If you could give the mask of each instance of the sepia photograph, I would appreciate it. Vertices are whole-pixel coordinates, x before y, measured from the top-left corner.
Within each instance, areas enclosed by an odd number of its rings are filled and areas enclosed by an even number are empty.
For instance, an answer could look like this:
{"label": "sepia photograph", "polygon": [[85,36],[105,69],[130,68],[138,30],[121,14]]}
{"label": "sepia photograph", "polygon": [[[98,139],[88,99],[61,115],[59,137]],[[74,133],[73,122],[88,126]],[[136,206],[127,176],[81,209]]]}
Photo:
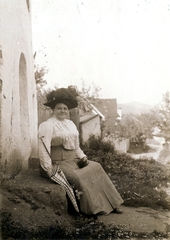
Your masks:
{"label": "sepia photograph", "polygon": [[0,0],[0,180],[1,184],[0,201],[0,240],[66,240],[99,240],[127,239],[134,240],[170,240],[170,0]]}

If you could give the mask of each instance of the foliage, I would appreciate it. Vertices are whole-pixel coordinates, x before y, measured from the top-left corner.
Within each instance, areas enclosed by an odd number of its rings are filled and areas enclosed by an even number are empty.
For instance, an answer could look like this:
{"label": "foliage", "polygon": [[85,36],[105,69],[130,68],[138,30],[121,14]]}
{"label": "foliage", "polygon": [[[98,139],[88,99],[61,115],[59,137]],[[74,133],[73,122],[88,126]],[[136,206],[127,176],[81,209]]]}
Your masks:
{"label": "foliage", "polygon": [[101,137],[97,136],[91,135],[89,140],[88,143],[86,143],[83,147],[82,145],[83,149],[85,146],[89,146],[87,147],[90,151],[90,153],[94,151],[94,153],[97,151],[99,151],[103,153],[107,153],[112,152],[114,151],[114,147],[108,142],[104,142]]}
{"label": "foliage", "polygon": [[45,74],[49,73],[48,72],[47,68],[45,67],[39,67],[38,65],[34,64],[34,73],[36,85],[37,90],[37,94],[38,106],[42,107],[44,102],[45,102],[46,98],[46,92],[44,88],[43,88],[47,83],[47,82],[44,78]]}
{"label": "foliage", "polygon": [[146,138],[152,138],[152,133],[155,127],[159,127],[161,131],[162,136],[165,137],[165,140],[168,141],[170,140],[170,94],[168,91],[163,97],[162,103],[158,106],[157,106],[152,109],[147,113],[143,113],[139,115],[129,114],[124,115],[122,119],[123,120],[118,120],[116,125],[115,126],[115,137],[120,138],[124,137],[126,138],[130,138],[133,142],[133,140],[138,138],[140,134],[144,134]]}
{"label": "foliage", "polygon": [[143,122],[136,118],[136,116],[131,114],[126,114],[128,115],[123,115],[125,116],[121,119],[123,120],[117,121],[117,122],[114,129],[114,137],[117,138],[129,138],[131,141],[136,142],[140,141],[143,139],[140,137],[145,135],[145,138],[149,136],[147,135],[150,135],[150,132],[149,132],[147,127]]}
{"label": "foliage", "polygon": [[38,65],[34,64],[34,73],[36,85],[37,90],[38,106],[42,108],[42,107],[46,108],[43,104],[46,100],[46,95],[52,90],[56,90],[58,87],[57,83],[52,89],[50,88],[45,88],[47,89],[43,88],[46,86],[47,82],[44,78],[47,73],[48,73],[48,69],[45,67],[39,67]]}
{"label": "foliage", "polygon": [[158,108],[158,110],[160,114],[161,117],[157,123],[157,125],[161,131],[162,136],[165,138],[165,142],[168,143],[170,142],[170,92],[167,92],[163,95],[162,102]]}
{"label": "foliage", "polygon": [[124,201],[124,205],[129,206],[134,206],[138,207],[142,206],[149,207],[156,209],[157,208],[162,207],[166,209],[170,209],[170,206],[167,199],[167,195],[165,191],[160,189],[160,187],[166,187],[170,178],[170,173],[168,168],[160,163],[155,161],[154,159],[142,158],[138,160],[133,159],[129,154],[123,154],[119,153],[113,149],[112,144],[109,148],[109,143],[107,143],[107,150],[104,151],[106,144],[99,139],[94,136],[92,136],[89,141],[89,143],[84,145],[83,148],[89,159],[95,161],[99,162],[103,167],[109,176],[120,193]]}
{"label": "foliage", "polygon": [[82,97],[86,99],[90,99],[88,100],[94,99],[99,97],[99,93],[101,89],[98,85],[97,87],[93,82],[92,85],[93,86],[88,86],[88,88],[84,81],[82,81],[82,87],[80,91],[79,92]]}
{"label": "foliage", "polygon": [[47,82],[44,78],[44,76],[48,73],[48,69],[45,67],[39,67],[38,65],[34,64],[34,72],[35,80],[37,88],[37,90],[43,89],[41,88],[44,87],[47,83]]}
{"label": "foliage", "polygon": [[148,138],[152,138],[152,133],[154,128],[157,124],[157,121],[158,123],[160,119],[160,115],[157,109],[155,108],[151,109],[148,113],[143,113],[139,115],[136,115],[135,117],[142,122],[145,126],[145,133],[147,137]]}

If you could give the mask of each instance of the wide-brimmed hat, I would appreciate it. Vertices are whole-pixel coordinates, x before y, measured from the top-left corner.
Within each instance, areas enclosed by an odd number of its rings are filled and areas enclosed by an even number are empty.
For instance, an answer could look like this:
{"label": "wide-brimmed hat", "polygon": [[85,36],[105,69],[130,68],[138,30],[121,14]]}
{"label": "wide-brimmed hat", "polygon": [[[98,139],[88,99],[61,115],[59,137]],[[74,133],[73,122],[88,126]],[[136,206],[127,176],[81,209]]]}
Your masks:
{"label": "wide-brimmed hat", "polygon": [[67,88],[59,88],[61,89],[54,90],[47,94],[47,102],[43,105],[50,107],[52,109],[54,109],[56,104],[59,103],[64,103],[69,109],[76,108],[78,105],[76,98],[73,96]]}

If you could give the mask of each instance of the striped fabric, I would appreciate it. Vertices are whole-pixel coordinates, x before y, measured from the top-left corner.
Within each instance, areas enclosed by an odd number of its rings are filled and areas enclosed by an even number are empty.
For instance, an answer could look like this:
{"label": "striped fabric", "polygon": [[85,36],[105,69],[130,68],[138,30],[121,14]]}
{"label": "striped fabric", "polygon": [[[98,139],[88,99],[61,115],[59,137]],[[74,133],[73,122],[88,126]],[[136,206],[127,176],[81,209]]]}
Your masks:
{"label": "striped fabric", "polygon": [[[79,213],[79,209],[77,203],[74,193],[73,189],[72,188],[68,182],[64,174],[61,170],[59,166],[60,165],[54,164],[53,166],[52,173],[50,179],[55,182],[62,186],[64,186],[65,189],[67,194],[71,201],[76,211]],[[40,139],[44,147],[50,158],[51,160],[51,156],[50,153],[47,148],[43,140],[44,136],[43,136],[41,137],[40,138]]]}
{"label": "striped fabric", "polygon": [[68,196],[70,199],[76,211],[79,212],[79,210],[76,199],[74,193],[73,189],[72,188],[68,182],[64,174],[61,170],[58,165],[53,165],[56,167],[53,170],[52,176],[50,177],[52,181],[53,181],[64,187]]}

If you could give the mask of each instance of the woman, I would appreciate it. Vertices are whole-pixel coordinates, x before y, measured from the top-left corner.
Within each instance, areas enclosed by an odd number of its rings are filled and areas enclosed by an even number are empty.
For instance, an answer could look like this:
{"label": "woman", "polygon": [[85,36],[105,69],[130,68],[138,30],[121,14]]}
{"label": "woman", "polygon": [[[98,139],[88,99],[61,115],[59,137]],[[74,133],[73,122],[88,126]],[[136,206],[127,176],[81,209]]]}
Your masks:
{"label": "woman", "polygon": [[[89,161],[84,153],[79,146],[79,133],[74,123],[70,120],[68,118],[69,109],[76,108],[78,105],[76,98],[71,94],[69,90],[65,88],[61,88],[54,91],[47,95],[47,101],[44,105],[50,107],[53,111],[53,116],[46,121],[40,124],[39,129],[39,154],[41,174],[48,177],[57,182],[57,165],[64,173],[70,185],[75,189],[79,191],[79,206],[80,212],[89,215],[104,214],[108,214],[112,212],[119,213],[123,212],[117,207],[124,202],[109,178],[99,163],[93,161]],[[73,201],[72,202],[74,205],[74,197],[70,186],[69,190],[66,181],[65,186],[68,194]],[[75,209],[78,211],[75,203]]]}

